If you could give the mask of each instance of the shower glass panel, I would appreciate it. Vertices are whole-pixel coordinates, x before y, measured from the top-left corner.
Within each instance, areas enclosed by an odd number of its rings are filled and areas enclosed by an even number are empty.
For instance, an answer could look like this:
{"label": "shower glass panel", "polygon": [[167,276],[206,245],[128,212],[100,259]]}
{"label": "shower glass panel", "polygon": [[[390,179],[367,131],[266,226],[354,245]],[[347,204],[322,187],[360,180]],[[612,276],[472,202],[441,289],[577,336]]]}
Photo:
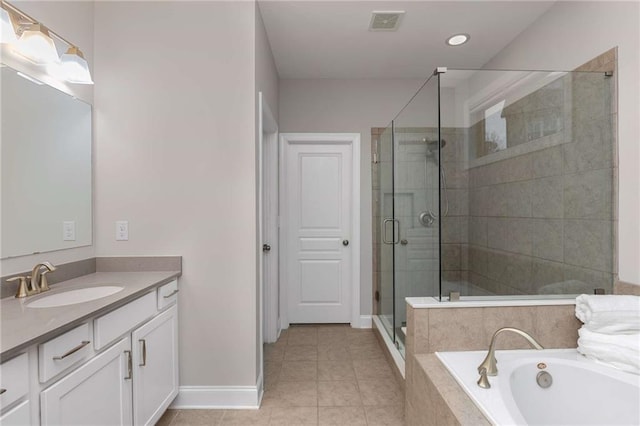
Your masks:
{"label": "shower glass panel", "polygon": [[378,137],[377,146],[377,162],[374,166],[377,171],[377,191],[374,191],[375,208],[374,217],[374,222],[377,226],[375,242],[377,259],[375,259],[376,269],[376,276],[378,292],[377,299],[377,314],[384,328],[391,338],[394,339],[394,324],[393,319],[394,315],[393,268],[393,251],[394,247],[393,220],[393,147],[392,124],[382,131]]}
{"label": "shower glass panel", "polygon": [[439,208],[440,202],[439,184],[441,179],[439,168],[442,146],[438,123],[438,75],[433,75],[422,87],[396,117],[393,122],[393,245],[394,321],[395,344],[404,356],[406,325],[406,297],[435,296],[439,295],[439,272],[440,254],[439,249],[440,217],[447,212]]}
{"label": "shower glass panel", "polygon": [[[614,207],[614,78],[607,72],[590,72],[463,70],[448,70],[440,76],[443,138],[449,142],[448,130],[460,135],[459,144],[453,151],[443,152],[450,212],[442,221],[442,296],[456,289],[464,296],[507,296],[516,298],[537,295],[593,294],[596,288],[611,293],[613,283]],[[456,170],[449,166],[450,162],[460,165]]]}

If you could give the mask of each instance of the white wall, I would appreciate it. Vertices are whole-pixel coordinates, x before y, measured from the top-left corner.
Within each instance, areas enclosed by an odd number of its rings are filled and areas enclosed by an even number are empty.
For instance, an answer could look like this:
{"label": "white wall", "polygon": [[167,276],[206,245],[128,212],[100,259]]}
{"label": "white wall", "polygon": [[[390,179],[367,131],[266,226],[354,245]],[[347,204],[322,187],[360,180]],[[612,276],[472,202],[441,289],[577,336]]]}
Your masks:
{"label": "white wall", "polygon": [[[95,7],[96,205],[97,255],[183,255],[183,275],[180,281],[180,365],[181,385],[212,386],[256,386],[256,278],[255,131],[252,119],[255,113],[255,58],[254,54],[255,6],[252,2],[98,2]],[[129,220],[130,238],[128,242],[115,242],[115,220]]]}
{"label": "white wall", "polygon": [[522,33],[500,53],[484,66],[489,69],[550,69],[571,70],[613,47],[618,46],[618,87],[619,195],[619,221],[618,268],[620,280],[640,285],[640,192],[640,3],[604,1],[594,2],[563,2],[558,3]]}
{"label": "white wall", "polygon": [[[19,0],[11,2],[17,7],[42,22],[47,26],[80,47],[93,70],[94,47],[93,43],[94,27],[94,2],[70,1],[64,2]],[[38,262],[49,261],[55,264],[61,264],[92,257],[96,254],[93,246],[61,250],[35,255],[24,256],[0,260],[0,275],[6,275],[29,270]],[[3,48],[2,61],[11,67],[25,72],[48,83],[54,84],[58,88],[72,94],[89,103],[93,103],[93,86],[64,84],[48,78],[44,72],[44,68],[28,64],[27,62],[9,53]]]}
{"label": "white wall", "polygon": [[356,79],[350,80],[314,79],[294,80],[280,80],[280,114],[279,123],[281,132],[340,132],[359,133],[361,137],[361,244],[361,282],[360,303],[361,315],[370,315],[372,311],[372,219],[371,144],[371,127],[386,127],[422,84],[422,80],[378,80]]}

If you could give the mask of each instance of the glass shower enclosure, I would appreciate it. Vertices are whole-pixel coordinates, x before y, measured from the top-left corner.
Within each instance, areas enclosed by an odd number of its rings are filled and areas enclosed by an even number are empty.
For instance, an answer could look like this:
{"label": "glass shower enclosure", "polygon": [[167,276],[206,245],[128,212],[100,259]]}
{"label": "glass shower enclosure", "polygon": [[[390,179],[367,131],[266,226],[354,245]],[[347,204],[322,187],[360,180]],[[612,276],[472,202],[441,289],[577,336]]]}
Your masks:
{"label": "glass shower enclosure", "polygon": [[385,129],[381,129],[376,138],[373,175],[374,271],[377,320],[404,357],[406,297],[432,297],[446,304],[451,291],[466,298],[500,298],[556,297],[598,291],[611,292],[614,272],[615,180],[617,171],[614,159],[615,85],[612,71],[534,71],[456,70],[437,69]]}

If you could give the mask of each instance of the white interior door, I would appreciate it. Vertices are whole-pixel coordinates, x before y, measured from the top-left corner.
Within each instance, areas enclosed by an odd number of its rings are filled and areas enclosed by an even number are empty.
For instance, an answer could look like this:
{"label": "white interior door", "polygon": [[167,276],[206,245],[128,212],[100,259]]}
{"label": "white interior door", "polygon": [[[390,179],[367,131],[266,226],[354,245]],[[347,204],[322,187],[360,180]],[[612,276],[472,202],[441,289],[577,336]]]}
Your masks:
{"label": "white interior door", "polygon": [[284,258],[288,323],[353,323],[354,296],[359,290],[359,283],[354,281],[354,270],[358,247],[354,203],[354,141],[358,139],[358,135],[315,134],[283,134],[284,180],[282,196],[284,200],[282,224],[285,246],[281,253]]}

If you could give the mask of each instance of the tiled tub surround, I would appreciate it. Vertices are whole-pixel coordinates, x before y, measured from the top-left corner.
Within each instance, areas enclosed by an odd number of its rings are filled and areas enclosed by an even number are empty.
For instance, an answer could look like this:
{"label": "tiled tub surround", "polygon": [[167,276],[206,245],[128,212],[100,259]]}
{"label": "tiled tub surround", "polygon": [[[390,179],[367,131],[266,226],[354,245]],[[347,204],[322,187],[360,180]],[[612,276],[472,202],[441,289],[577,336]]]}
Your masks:
{"label": "tiled tub surround", "polygon": [[[5,360],[27,347],[45,341],[53,336],[71,329],[87,319],[115,309],[123,305],[153,289],[171,281],[181,275],[181,257],[171,257],[162,262],[156,258],[138,259],[142,272],[95,272],[52,285],[49,292],[21,299],[8,297],[1,300],[0,314],[2,323],[0,340],[1,344],[1,359]],[[51,308],[30,308],[25,305],[41,297],[74,289],[98,286],[102,285],[120,285],[124,289],[110,296],[86,302]],[[153,265],[160,269],[169,264],[175,270],[145,271],[144,265]],[[86,265],[79,268],[84,270]]]}
{"label": "tiled tub surround", "polygon": [[491,424],[459,385],[446,368],[434,354],[422,354],[415,357],[416,366],[412,383],[413,388],[412,392],[407,394],[406,408],[407,426],[461,425],[478,426],[487,426]]}
{"label": "tiled tub surround", "polygon": [[[408,424],[430,425],[435,424],[483,424],[455,422],[455,417],[470,410],[466,405],[458,406],[463,401],[468,401],[475,410],[474,405],[446,370],[432,354],[437,351],[487,350],[492,336],[497,329],[507,326],[519,328],[529,333],[545,348],[575,348],[581,323],[575,316],[575,307],[573,300],[557,301],[553,303],[568,303],[564,305],[545,305],[544,301],[529,301],[520,301],[527,306],[471,307],[446,307],[445,303],[436,304],[434,308],[415,308],[411,305],[407,305],[406,374],[406,412]],[[528,343],[518,335],[501,335],[498,339],[496,347],[500,349],[528,349]],[[424,400],[429,396],[434,396],[436,402],[439,394],[441,399],[446,398],[446,404],[442,407],[449,407],[449,411],[437,408],[428,410],[429,402]],[[426,378],[424,368],[429,365],[434,366],[439,365],[442,369],[441,379]],[[462,393],[460,399],[449,400],[448,395],[453,389]],[[424,388],[431,383],[436,389],[437,394]],[[516,302],[497,302],[501,303],[518,303]]]}

